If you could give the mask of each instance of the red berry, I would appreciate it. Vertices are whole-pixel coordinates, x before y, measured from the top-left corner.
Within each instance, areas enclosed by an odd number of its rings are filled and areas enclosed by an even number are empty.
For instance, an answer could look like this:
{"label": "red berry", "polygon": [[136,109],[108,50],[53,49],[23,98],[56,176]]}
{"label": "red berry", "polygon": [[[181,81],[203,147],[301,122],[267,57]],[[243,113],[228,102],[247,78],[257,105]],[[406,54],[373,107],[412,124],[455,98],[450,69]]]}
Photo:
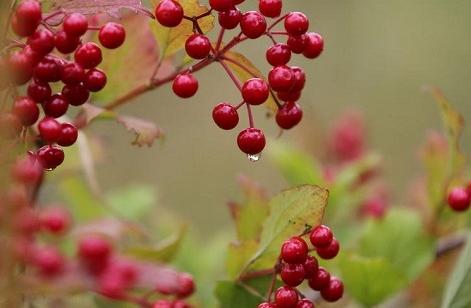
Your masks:
{"label": "red berry", "polygon": [[335,277],[331,277],[330,280],[329,284],[320,291],[322,296],[326,301],[331,302],[335,302],[342,298],[344,290],[344,287],[342,281]]}
{"label": "red berry", "polygon": [[272,303],[265,302],[260,304],[259,303],[258,308],[277,308],[277,306],[276,305]]}
{"label": "red berry", "polygon": [[57,122],[54,118],[48,117],[43,118],[38,124],[38,130],[41,137],[44,142],[49,143],[54,143],[60,138],[61,132],[61,124]]}
{"label": "red berry", "polygon": [[42,106],[44,111],[46,115],[51,117],[56,118],[60,117],[66,113],[70,104],[68,102],[63,95],[59,94],[54,94],[56,95],[53,95],[44,102]]}
{"label": "red berry", "polygon": [[324,225],[319,225],[312,230],[310,234],[310,241],[314,247],[326,247],[330,245],[333,239],[333,234],[330,228]]}
{"label": "red berry", "polygon": [[36,30],[38,26],[37,24],[33,24],[21,23],[18,18],[14,15],[13,14],[11,21],[11,27],[14,33],[19,36],[22,37],[26,37],[32,35]]}
{"label": "red berry", "polygon": [[217,11],[226,11],[231,9],[234,5],[232,0],[209,0],[209,4],[211,8]]}
{"label": "red berry", "polygon": [[277,66],[270,70],[268,77],[269,83],[271,87],[274,91],[289,91],[293,86],[295,81],[295,77],[293,72],[292,72],[291,68],[285,65],[280,65],[282,66]]}
{"label": "red berry", "polygon": [[291,51],[288,45],[282,43],[278,43],[270,47],[266,52],[266,58],[268,62],[269,63],[274,66],[284,65],[288,63],[290,61],[291,57]]}
{"label": "red berry", "polygon": [[296,290],[295,289],[288,286],[283,286],[276,290],[275,295],[275,299],[276,307],[279,308],[295,308],[298,301],[298,294]]}
{"label": "red berry", "polygon": [[465,188],[461,187],[456,187],[451,190],[448,195],[448,204],[452,210],[459,212],[464,211],[466,211],[470,206],[471,200],[471,196]]}
{"label": "red berry", "polygon": [[183,20],[184,12],[182,7],[177,1],[171,0],[161,0],[156,8],[155,15],[159,23],[164,26],[169,27],[175,27],[179,25]]}
{"label": "red berry", "polygon": [[233,4],[236,5],[243,3],[245,0],[233,0]]}
{"label": "red berry", "polygon": [[305,271],[303,265],[304,264],[289,264],[285,263],[282,268],[281,273],[280,271],[280,276],[283,282],[287,285],[293,287],[295,287],[301,284],[305,278]]}
{"label": "red berry", "polygon": [[40,22],[42,18],[42,13],[41,6],[39,2],[35,0],[24,0],[17,6],[13,16],[12,25],[13,28],[16,33],[21,36],[28,36],[34,33]]}
{"label": "red berry", "polygon": [[77,129],[73,124],[67,123],[62,123],[61,126],[61,133],[59,138],[57,142],[60,146],[67,147],[73,145],[76,141],[78,137],[78,133]]}
{"label": "red berry", "polygon": [[62,234],[68,231],[71,224],[71,219],[70,215],[67,211],[62,208],[58,207],[54,207],[52,208],[48,208],[43,211],[40,216],[40,225],[43,230],[53,234]]}
{"label": "red berry", "polygon": [[65,18],[63,24],[63,29],[65,33],[69,36],[74,37],[79,37],[83,35],[87,32],[88,28],[88,23],[87,18],[83,15],[79,13],[72,13]]}
{"label": "red berry", "polygon": [[299,54],[303,52],[305,50],[308,43],[308,36],[305,34],[297,36],[289,36],[287,42],[287,44],[293,53]]}
{"label": "red berry", "polygon": [[56,146],[52,146],[48,145],[39,149],[37,154],[40,162],[44,169],[48,170],[52,170],[54,169],[61,164],[64,160],[64,153],[62,149]]}
{"label": "red berry", "polygon": [[62,90],[62,94],[66,99],[69,103],[70,105],[75,106],[79,106],[85,103],[88,99],[90,95],[89,91],[83,84],[80,84],[76,85],[65,85]]}
{"label": "red berry", "polygon": [[91,92],[97,92],[103,89],[105,86],[107,82],[107,78],[106,74],[102,71],[98,69],[95,68],[88,71],[85,76],[84,83],[83,83],[85,87],[86,88]]}
{"label": "red berry", "polygon": [[314,303],[307,299],[303,299],[301,300],[297,303],[296,308],[315,308],[315,307]]}
{"label": "red berry", "polygon": [[278,109],[276,116],[276,121],[279,126],[284,129],[290,129],[297,125],[301,121],[303,114],[301,107],[297,103],[293,102],[286,102],[282,107]]}
{"label": "red berry", "polygon": [[324,47],[324,42],[322,36],[317,33],[308,33],[307,35],[307,39],[305,48],[303,51],[303,55],[307,58],[313,59],[318,57],[322,52]]}
{"label": "red berry", "polygon": [[44,247],[35,249],[33,259],[34,264],[38,269],[41,274],[42,275],[47,278],[51,278],[61,273],[64,269],[64,262],[65,262],[63,257],[56,248],[50,247]]}
{"label": "red berry", "polygon": [[193,58],[196,59],[203,59],[207,57],[209,55],[211,47],[209,39],[204,35],[200,34],[194,34],[187,38],[185,45],[185,49],[188,55]]}
{"label": "red berry", "polygon": [[318,260],[314,257],[308,255],[308,256],[306,260],[303,265],[305,273],[305,278],[308,279],[309,279],[315,276],[317,273],[319,269]]}
{"label": "red berry", "polygon": [[165,300],[158,300],[158,301],[154,303],[153,308],[174,308],[172,302]]}
{"label": "red berry", "polygon": [[267,26],[265,18],[259,13],[255,11],[250,11],[243,14],[240,22],[240,26],[242,31],[244,35],[251,39],[255,39],[258,38],[265,33]]}
{"label": "red berry", "polygon": [[73,62],[66,64],[63,68],[61,72],[61,79],[64,84],[78,84],[82,82],[84,80],[85,76],[85,72],[83,68],[78,64],[74,62]]}
{"label": "red berry", "polygon": [[309,21],[305,14],[304,14],[300,12],[292,12],[287,15],[285,19],[284,24],[286,30],[289,34],[294,36],[299,35],[306,33],[309,27]]}
{"label": "red berry", "polygon": [[259,3],[259,9],[260,13],[267,17],[275,18],[276,17],[280,16],[282,9],[282,0],[260,0]]}
{"label": "red berry", "polygon": [[108,262],[112,252],[112,248],[109,242],[103,238],[98,236],[91,235],[81,239],[78,245],[78,255],[83,264],[94,274],[98,274],[104,270]]}
{"label": "red berry", "polygon": [[26,45],[23,49],[22,52],[25,56],[29,58],[33,66],[36,66],[44,57],[44,55],[39,54],[39,53],[32,49],[30,45]]}
{"label": "red berry", "polygon": [[19,182],[29,185],[33,185],[38,183],[41,179],[43,175],[43,168],[38,162],[35,156],[27,156],[15,162],[15,163],[12,169],[12,176]]}
{"label": "red berry", "polygon": [[36,102],[41,103],[43,102],[51,96],[52,92],[51,88],[49,84],[44,82],[33,80],[29,85],[27,89],[27,92],[28,96]]}
{"label": "red berry", "polygon": [[286,262],[292,264],[301,264],[305,262],[307,258],[308,252],[308,247],[306,242],[302,238],[298,237],[294,237],[284,242],[281,248],[281,258]]}
{"label": "red berry", "polygon": [[113,22],[109,22],[100,29],[99,34],[99,40],[101,44],[105,47],[109,49],[115,49],[121,46],[124,42],[126,37],[126,33],[124,28],[121,24]]}
{"label": "red berry", "polygon": [[21,122],[23,126],[30,126],[34,124],[38,120],[39,116],[39,109],[37,105],[31,98],[27,97],[21,97],[16,99],[14,103],[12,112],[16,115]]}
{"label": "red berry", "polygon": [[100,47],[94,43],[88,42],[79,47],[75,52],[74,58],[77,63],[86,69],[91,69],[99,65],[102,61],[102,53]]}
{"label": "red berry", "polygon": [[101,274],[98,280],[98,292],[104,296],[116,300],[123,299],[126,294],[127,285],[124,280],[119,273],[114,272],[110,271],[106,271],[105,273]]}
{"label": "red berry", "polygon": [[64,54],[68,54],[71,53],[76,50],[78,46],[80,43],[80,38],[78,37],[68,35],[65,31],[58,31],[54,36],[54,42],[56,49],[60,52]]}
{"label": "red berry", "polygon": [[173,307],[171,308],[190,308],[193,307],[189,304],[188,304],[181,300],[177,300],[172,303],[173,305]]}
{"label": "red berry", "polygon": [[8,65],[8,71],[10,74],[14,83],[18,85],[22,85],[29,81],[33,74],[33,59],[26,54],[20,51],[16,51],[10,55],[7,65]]}
{"label": "red berry", "polygon": [[259,78],[253,78],[246,81],[243,85],[242,90],[242,94],[244,101],[252,105],[259,105],[263,103],[268,99],[269,95],[269,87],[267,83],[263,79]]}
{"label": "red berry", "polygon": [[225,11],[219,12],[218,16],[218,20],[221,27],[225,29],[232,29],[236,28],[239,24],[242,18],[242,14],[239,9],[235,8]]}
{"label": "red berry", "polygon": [[330,279],[330,273],[325,270],[324,268],[320,267],[319,268],[316,274],[311,278],[308,281],[310,288],[316,291],[319,291],[329,285]]}
{"label": "red berry", "polygon": [[339,243],[334,237],[332,241],[328,246],[324,247],[316,247],[316,251],[319,256],[323,259],[327,260],[332,259],[336,257],[338,253],[340,248]]}
{"label": "red berry", "polygon": [[237,141],[239,147],[241,151],[249,155],[254,155],[258,154],[262,152],[265,146],[266,142],[265,137],[263,133],[260,129],[252,128],[247,128],[241,132],[238,136]]}
{"label": "red berry", "polygon": [[54,42],[54,36],[51,31],[50,31],[46,29],[41,29],[36,31],[33,35],[28,38],[28,45],[36,52],[41,55],[45,55],[51,52],[54,48],[55,47]]}
{"label": "red berry", "polygon": [[227,103],[219,103],[213,110],[212,114],[214,122],[221,128],[225,130],[229,130],[235,128],[239,121],[239,117],[237,111],[234,107]]}
{"label": "red berry", "polygon": [[174,79],[172,87],[173,90],[176,95],[182,98],[187,98],[191,97],[196,94],[196,93],[198,89],[198,82],[197,80],[192,74],[188,73],[184,73],[180,74]]}
{"label": "red berry", "polygon": [[285,92],[277,92],[277,96],[281,101],[288,102],[295,102],[299,100],[301,96],[301,91],[287,91]]}
{"label": "red berry", "polygon": [[63,66],[62,60],[51,56],[47,56],[41,60],[37,65],[34,70],[34,77],[38,80],[44,82],[56,82],[61,80],[61,74]]}
{"label": "red berry", "polygon": [[195,286],[193,278],[190,274],[183,273],[179,275],[178,279],[179,289],[176,294],[178,297],[183,298],[187,297],[194,293],[195,289]]}

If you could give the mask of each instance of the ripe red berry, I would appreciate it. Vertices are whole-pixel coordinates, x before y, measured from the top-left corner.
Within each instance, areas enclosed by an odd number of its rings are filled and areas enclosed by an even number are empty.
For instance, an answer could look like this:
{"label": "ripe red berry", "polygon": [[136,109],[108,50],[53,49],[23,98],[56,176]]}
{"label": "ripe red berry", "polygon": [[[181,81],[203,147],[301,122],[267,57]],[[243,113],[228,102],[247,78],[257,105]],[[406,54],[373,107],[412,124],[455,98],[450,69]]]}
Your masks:
{"label": "ripe red berry", "polygon": [[95,68],[90,70],[86,73],[85,78],[83,83],[86,88],[91,92],[97,92],[101,90],[105,87],[107,82],[107,78],[106,74],[102,71],[98,69]]}
{"label": "ripe red berry", "polygon": [[90,235],[83,238],[79,241],[78,248],[78,255],[82,263],[94,274],[98,274],[105,269],[110,257],[112,252],[112,248],[109,242],[102,237],[93,235]]}
{"label": "ripe red berry", "polygon": [[179,289],[176,294],[178,297],[183,298],[187,297],[194,293],[195,289],[194,279],[191,275],[184,273],[183,273],[179,275],[178,279]]}
{"label": "ripe red berry", "polygon": [[262,152],[265,146],[266,142],[265,137],[263,133],[260,129],[252,128],[247,128],[241,132],[238,136],[237,141],[239,147],[241,151],[249,155],[254,155],[258,154]]}
{"label": "ripe red berry", "polygon": [[68,54],[73,52],[74,51],[75,51],[80,43],[80,38],[75,36],[71,36],[69,35],[64,31],[58,31],[54,36],[54,42],[56,49],[60,52],[64,54]]}
{"label": "ripe red berry", "polygon": [[19,36],[22,37],[26,37],[32,35],[36,30],[38,26],[37,24],[33,24],[21,23],[15,15],[13,15],[11,19],[11,27],[14,33]]}
{"label": "ripe red berry", "polygon": [[75,61],[85,69],[90,69],[94,68],[99,65],[102,61],[102,53],[100,47],[94,43],[88,42],[79,47],[75,52],[74,59],[75,57]]}
{"label": "ripe red berry", "polygon": [[316,58],[322,53],[324,46],[324,42],[322,37],[320,34],[311,32],[313,33],[307,33],[307,38],[306,45],[303,51],[303,55],[307,58],[312,59]]}
{"label": "ripe red berry", "polygon": [[41,137],[44,142],[49,143],[54,143],[60,138],[61,132],[61,124],[57,122],[54,118],[48,117],[43,118],[38,124],[38,130]]}
{"label": "ripe red berry", "polygon": [[287,15],[285,19],[284,24],[286,30],[289,34],[294,36],[299,35],[306,33],[309,27],[309,21],[305,14],[304,14],[300,12],[292,12]]}
{"label": "ripe red berry", "polygon": [[465,188],[461,187],[456,187],[451,190],[448,195],[448,204],[452,210],[459,212],[464,211],[465,211],[470,207],[471,201],[471,196]]}
{"label": "ripe red berry", "polygon": [[298,301],[298,294],[296,290],[295,289],[288,286],[283,286],[276,290],[275,295],[275,299],[276,307],[279,308],[295,308]]}
{"label": "ripe red berry", "polygon": [[156,6],[155,15],[159,23],[164,26],[169,27],[175,27],[179,25],[183,20],[184,12],[182,7],[177,1],[173,0],[161,0],[157,7]]}
{"label": "ripe red berry", "polygon": [[243,14],[240,22],[240,26],[243,34],[249,38],[254,39],[258,38],[266,32],[267,24],[265,18],[259,13],[255,11],[250,11]]}
{"label": "ripe red berry", "polygon": [[154,303],[153,308],[175,308],[172,306],[174,306],[172,302],[165,300],[158,300],[158,301]]}
{"label": "ripe red berry", "polygon": [[235,128],[239,121],[239,117],[237,111],[234,107],[227,103],[219,103],[213,110],[212,114],[214,122],[221,128],[225,130],[229,130]]}
{"label": "ripe red berry", "polygon": [[319,269],[318,261],[315,257],[308,255],[308,256],[306,260],[303,265],[305,273],[305,278],[308,279],[314,277]]}
{"label": "ripe red berry", "polygon": [[172,308],[192,308],[192,306],[191,305],[187,303],[182,300],[176,300],[171,304],[173,304]]}
{"label": "ripe red berry", "polygon": [[30,45],[26,45],[23,49],[22,52],[25,56],[29,58],[33,66],[36,66],[44,57],[44,55],[39,54],[39,53],[32,49]]}
{"label": "ripe red berry", "polygon": [[286,102],[282,107],[278,109],[276,116],[276,121],[279,126],[284,129],[290,129],[297,125],[301,121],[303,114],[301,107],[297,103],[293,102]]}
{"label": "ripe red berry", "polygon": [[252,105],[259,105],[263,103],[268,99],[269,95],[269,87],[266,81],[260,78],[251,78],[244,83],[242,89],[242,94],[244,101]]}
{"label": "ripe red berry", "polygon": [[330,273],[325,270],[324,268],[320,267],[319,268],[316,274],[311,278],[308,281],[310,288],[316,291],[320,291],[328,285],[330,281]]}
{"label": "ripe red berry", "polygon": [[42,18],[42,13],[41,6],[39,2],[35,0],[24,0],[16,7],[12,21],[12,27],[16,33],[20,36],[28,36],[34,33],[40,22]]}
{"label": "ripe red berry", "polygon": [[106,48],[111,49],[115,49],[119,47],[124,43],[126,35],[125,29],[121,24],[113,22],[109,22],[100,29],[99,34],[99,40],[102,45]]}
{"label": "ripe red berry", "polygon": [[225,11],[219,12],[218,16],[218,20],[221,27],[225,29],[232,29],[236,28],[239,24],[242,18],[242,14],[239,9],[238,9],[234,7],[234,8]]}
{"label": "ripe red berry", "polygon": [[57,249],[53,247],[43,247],[35,249],[34,253],[33,260],[34,265],[39,269],[40,274],[46,278],[51,278],[61,273],[64,269],[64,264],[65,262],[63,257]]}
{"label": "ripe red berry", "polygon": [[62,60],[51,56],[47,56],[41,60],[37,65],[34,70],[34,77],[38,80],[44,82],[58,82],[61,78],[61,74],[63,66]]}
{"label": "ripe red berry", "polygon": [[303,299],[301,300],[297,303],[296,308],[315,308],[315,307],[314,303],[307,299]]}
{"label": "ripe red berry", "polygon": [[281,248],[281,258],[286,262],[292,264],[301,264],[305,262],[307,258],[308,252],[308,246],[306,242],[302,238],[298,237],[292,237],[292,238],[284,242]]}
{"label": "ripe red berry", "polygon": [[187,38],[185,45],[185,49],[188,55],[193,58],[196,59],[203,59],[207,57],[209,55],[211,47],[209,39],[204,35],[200,34],[194,34]]}
{"label": "ripe red berry", "polygon": [[332,259],[337,256],[338,253],[340,248],[339,243],[334,237],[330,244],[328,246],[322,247],[316,247],[316,251],[319,256],[323,259],[327,260]]}
{"label": "ripe red berry", "polygon": [[267,17],[275,18],[276,17],[280,16],[282,9],[282,0],[260,0],[259,3],[259,9],[260,13]]}
{"label": "ripe red berry", "polygon": [[35,156],[29,156],[28,156],[16,161],[12,169],[12,175],[15,180],[24,184],[29,185],[33,185],[38,183],[41,179],[43,175],[43,169],[37,160]]}
{"label": "ripe red berry", "polygon": [[234,5],[232,0],[209,0],[209,4],[211,8],[217,11],[226,11],[231,9]]}
{"label": "ripe red berry", "polygon": [[49,98],[42,104],[43,108],[44,111],[46,115],[54,118],[58,118],[65,114],[67,112],[69,105],[68,101],[67,101],[63,95],[59,94],[54,94],[56,95],[53,95]]}
{"label": "ripe red berry", "polygon": [[294,102],[299,101],[299,100],[301,96],[301,91],[284,91],[280,92],[277,92],[277,96],[281,101],[288,102]]}
{"label": "ripe red berry", "polygon": [[196,93],[198,89],[198,82],[197,80],[192,74],[188,73],[184,73],[180,74],[174,79],[172,87],[173,90],[176,95],[182,98],[187,98],[191,97],[196,94]]}
{"label": "ripe red berry", "polygon": [[87,32],[88,28],[88,22],[87,18],[83,15],[79,13],[73,13],[65,17],[63,24],[63,29],[65,33],[69,36],[74,37],[79,37],[83,35]]}
{"label": "ripe red berry", "polygon": [[33,80],[29,85],[27,89],[27,92],[28,96],[36,102],[41,103],[43,102],[51,96],[52,92],[51,88],[49,84],[44,82]]}
{"label": "ripe red berry", "polygon": [[288,45],[281,43],[277,43],[269,48],[266,52],[266,58],[268,62],[269,63],[274,66],[284,65],[288,63],[290,61],[291,57],[291,51]]}
{"label": "ripe red berry", "polygon": [[269,73],[268,76],[269,83],[271,87],[274,91],[289,91],[293,86],[295,81],[295,77],[293,72],[292,72],[291,68],[285,65],[275,66]]}
{"label": "ripe red berry", "polygon": [[264,302],[264,303],[259,304],[258,307],[259,308],[277,308],[277,306],[273,303]]}
{"label": "ripe red berry", "polygon": [[284,263],[280,273],[280,276],[283,282],[287,285],[293,287],[295,287],[301,284],[305,278],[305,272],[303,264],[290,264]]}
{"label": "ripe red berry", "polygon": [[18,85],[22,85],[29,81],[33,74],[33,59],[23,52],[19,51],[15,51],[17,52],[12,53],[8,59],[7,68],[13,82]]}
{"label": "ripe red berry", "polygon": [[61,164],[64,160],[64,153],[62,149],[56,146],[47,145],[39,149],[37,153],[39,161],[45,170],[52,170],[54,169]]}
{"label": "ripe red berry", "polygon": [[102,274],[101,274],[98,280],[98,292],[102,295],[115,300],[123,299],[126,293],[127,285],[122,276],[115,272],[110,271],[106,271]]}
{"label": "ripe red berry", "polygon": [[324,225],[319,225],[312,230],[310,234],[310,241],[314,247],[326,247],[330,245],[333,239],[333,234],[330,228]]}
{"label": "ripe red berry", "polygon": [[61,132],[60,136],[57,141],[57,142],[60,146],[67,147],[73,145],[76,141],[78,137],[78,131],[76,127],[72,124],[68,123],[62,123],[61,126]]}
{"label": "ripe red berry", "polygon": [[320,291],[322,296],[326,301],[331,302],[335,302],[342,298],[344,290],[344,287],[342,281],[335,277],[331,277],[328,285]]}
{"label": "ripe red berry", "polygon": [[291,67],[291,71],[293,72],[295,81],[292,87],[289,91],[292,92],[298,92],[304,89],[305,84],[306,80],[306,76],[304,71],[302,68],[298,67]]}
{"label": "ripe red berry", "polygon": [[34,124],[38,120],[39,116],[39,109],[37,105],[31,98],[27,97],[19,97],[14,102],[12,111],[17,117],[21,122],[23,126],[30,126]]}
{"label": "ripe red berry", "polygon": [[75,106],[79,106],[85,103],[88,99],[90,95],[89,90],[85,88],[86,87],[82,84],[77,84],[79,85],[65,85],[62,90],[62,94],[66,99],[69,103],[70,105]]}
{"label": "ripe red berry", "polygon": [[61,79],[64,84],[78,84],[82,82],[84,80],[85,76],[85,72],[83,68],[78,64],[74,62],[70,62],[64,66],[61,72]]}
{"label": "ripe red berry", "polygon": [[50,31],[46,29],[38,29],[33,35],[28,38],[28,45],[36,52],[41,55],[45,55],[51,52],[54,48],[55,47],[54,42],[54,36],[51,31]]}
{"label": "ripe red berry", "polygon": [[299,54],[303,52],[306,48],[308,41],[308,36],[305,34],[297,36],[289,36],[287,42],[287,44],[293,53]]}
{"label": "ripe red berry", "polygon": [[65,209],[58,207],[53,207],[43,210],[39,219],[41,229],[50,233],[58,235],[67,232],[71,224],[71,218],[69,213]]}

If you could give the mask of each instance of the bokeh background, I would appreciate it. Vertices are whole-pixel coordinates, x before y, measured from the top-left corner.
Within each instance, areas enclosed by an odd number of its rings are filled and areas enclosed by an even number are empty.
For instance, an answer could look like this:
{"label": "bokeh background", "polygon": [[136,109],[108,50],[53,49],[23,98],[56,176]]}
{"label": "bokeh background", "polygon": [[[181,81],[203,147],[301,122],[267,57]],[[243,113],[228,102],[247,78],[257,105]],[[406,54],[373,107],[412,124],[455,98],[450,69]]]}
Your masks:
{"label": "bokeh background", "polygon": [[[305,112],[304,120],[298,129],[286,133],[280,138],[301,148],[312,150],[332,120],[347,108],[355,108],[365,113],[371,145],[384,155],[384,172],[398,200],[403,200],[407,183],[421,171],[417,159],[417,148],[424,140],[428,129],[440,128],[440,119],[433,97],[422,90],[424,85],[435,85],[441,88],[449,99],[466,118],[471,115],[471,1],[465,0],[393,0],[292,0],[284,2],[287,10],[303,10],[311,19],[311,30],[321,33],[326,41],[325,53],[316,61],[308,61],[296,56],[293,63],[304,67],[308,76],[308,83],[301,102]],[[245,173],[275,193],[287,185],[267,157],[253,164],[239,151],[235,142],[236,136],[246,125],[245,114],[241,114],[243,120],[235,131],[223,132],[212,123],[211,114],[212,107],[221,101],[240,102],[240,95],[218,65],[197,73],[201,90],[193,99],[182,101],[174,96],[169,85],[165,86],[140,98],[132,104],[122,109],[123,113],[145,117],[158,123],[166,132],[166,140],[149,148],[130,147],[131,136],[117,124],[106,122],[94,125],[92,130],[102,137],[106,145],[105,159],[98,166],[99,180],[105,189],[143,183],[151,184],[158,191],[159,203],[194,224],[195,230],[205,237],[216,231],[228,228],[229,216],[226,205],[228,200],[237,198],[239,194],[235,179],[238,174]],[[271,43],[267,40],[244,43],[239,49],[256,63],[262,71],[267,72],[269,68],[264,62],[265,48]],[[273,120],[266,119],[264,107],[258,107],[255,122],[273,139],[279,132]],[[471,129],[465,128],[464,150],[471,155],[470,137]],[[246,8],[256,5],[256,1],[247,0]]]}

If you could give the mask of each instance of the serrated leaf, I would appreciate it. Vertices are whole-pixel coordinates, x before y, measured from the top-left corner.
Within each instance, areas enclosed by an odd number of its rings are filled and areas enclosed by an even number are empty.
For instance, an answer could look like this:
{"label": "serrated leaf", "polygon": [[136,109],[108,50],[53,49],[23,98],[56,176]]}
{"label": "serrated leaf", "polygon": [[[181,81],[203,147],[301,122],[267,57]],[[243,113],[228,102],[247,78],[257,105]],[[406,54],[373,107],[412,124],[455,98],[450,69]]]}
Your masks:
{"label": "serrated leaf", "polygon": [[215,291],[215,294],[218,299],[220,303],[220,307],[229,308],[252,307],[256,307],[263,299],[263,298],[254,294],[250,293],[248,289],[237,283],[229,281],[222,281],[217,284]]}
{"label": "serrated leaf", "polygon": [[471,294],[469,291],[471,287],[471,234],[468,234],[468,238],[467,243],[458,260],[452,273],[449,278],[445,291],[445,293],[441,307],[444,308],[466,308],[471,306]]}
{"label": "serrated leaf", "polygon": [[125,126],[125,128],[135,134],[135,139],[132,143],[133,145],[142,146],[146,145],[148,146],[152,146],[155,140],[163,137],[163,131],[159,128],[152,122],[139,118],[128,116],[118,116],[117,121]]}
{"label": "serrated leaf", "polygon": [[120,10],[127,9],[137,13],[143,14],[153,18],[153,14],[144,6],[140,0],[47,0],[47,5],[53,10],[60,10],[66,14],[75,13],[80,13],[86,15],[94,15],[104,13],[108,14],[114,17],[120,17]]}

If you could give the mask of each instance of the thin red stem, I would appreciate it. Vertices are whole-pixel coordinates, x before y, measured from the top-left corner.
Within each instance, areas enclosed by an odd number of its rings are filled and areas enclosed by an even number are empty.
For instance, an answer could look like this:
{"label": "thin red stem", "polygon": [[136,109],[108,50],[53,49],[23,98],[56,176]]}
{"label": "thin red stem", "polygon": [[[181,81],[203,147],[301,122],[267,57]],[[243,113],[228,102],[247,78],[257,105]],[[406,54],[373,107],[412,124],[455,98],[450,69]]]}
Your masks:
{"label": "thin red stem", "polygon": [[269,31],[271,32],[267,32],[267,34],[276,35],[290,35],[286,32],[280,31]]}
{"label": "thin red stem", "polygon": [[221,55],[221,59],[226,60],[224,61],[230,62],[238,66],[245,71],[254,77],[259,77],[260,75],[254,72],[249,68],[243,64],[238,61],[227,57],[228,56],[223,55],[222,57]]}
{"label": "thin red stem", "polygon": [[228,75],[234,83],[239,90],[240,92],[241,90],[241,86],[240,82],[229,67],[227,65],[224,61],[218,61],[224,69]]}
{"label": "thin red stem", "polygon": [[249,122],[249,126],[250,128],[254,128],[255,127],[254,124],[253,116],[251,106],[249,103],[246,103],[248,116]]}
{"label": "thin red stem", "polygon": [[287,14],[286,14],[282,16],[273,22],[272,25],[268,27],[267,32],[270,32],[271,28],[272,29],[278,24],[286,18]]}
{"label": "thin red stem", "polygon": [[216,51],[219,51],[220,48],[224,37],[225,31],[224,27],[223,29],[222,27],[219,33],[216,45]]}

